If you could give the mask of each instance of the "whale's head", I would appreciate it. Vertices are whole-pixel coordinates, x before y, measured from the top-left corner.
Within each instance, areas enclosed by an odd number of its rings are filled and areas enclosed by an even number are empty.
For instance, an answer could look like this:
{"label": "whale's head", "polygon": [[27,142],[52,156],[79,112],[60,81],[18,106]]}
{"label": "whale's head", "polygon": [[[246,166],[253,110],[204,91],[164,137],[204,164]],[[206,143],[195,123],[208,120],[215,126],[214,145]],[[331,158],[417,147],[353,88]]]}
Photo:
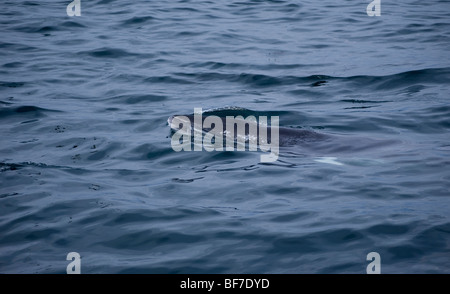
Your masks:
{"label": "whale's head", "polygon": [[173,115],[169,117],[167,121],[168,125],[171,126],[172,124],[172,123],[174,116]]}
{"label": "whale's head", "polygon": [[180,129],[180,125],[189,124],[191,127],[193,123],[193,116],[191,115],[173,115],[169,117],[167,121],[171,129],[176,131]]}

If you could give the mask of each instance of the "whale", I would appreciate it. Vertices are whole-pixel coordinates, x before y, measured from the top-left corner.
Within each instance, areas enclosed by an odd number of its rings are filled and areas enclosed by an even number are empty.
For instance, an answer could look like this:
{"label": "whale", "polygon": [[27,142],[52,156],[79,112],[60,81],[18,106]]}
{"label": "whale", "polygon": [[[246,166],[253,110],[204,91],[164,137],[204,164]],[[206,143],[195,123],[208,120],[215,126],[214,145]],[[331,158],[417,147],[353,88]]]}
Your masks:
{"label": "whale", "polygon": [[[297,145],[302,143],[323,140],[330,138],[330,136],[328,135],[309,130],[295,128],[283,127],[277,127],[279,136],[279,147],[288,147]],[[192,129],[194,125],[194,114],[189,114],[187,115],[173,115],[168,118],[167,122],[169,126],[173,126],[173,121],[175,117],[180,118],[187,118]],[[222,121],[223,128],[223,133],[227,134],[227,126],[226,117],[219,117]],[[272,127],[268,126],[267,128],[268,138],[270,140],[272,132]],[[201,131],[204,133],[209,131],[212,129],[210,128],[203,127]],[[245,135],[248,136],[251,126],[248,126],[245,130]],[[175,127],[171,127],[172,131],[177,131],[181,128],[176,126]],[[236,128],[238,127],[234,123],[234,134],[237,134]],[[205,116],[202,116],[202,126],[205,120]],[[236,137],[233,139],[237,139]]]}
{"label": "whale", "polygon": [[[319,141],[323,141],[330,138],[330,136],[310,130],[277,126],[275,127],[267,125],[267,140],[271,141],[274,128],[278,133],[278,147],[290,147],[305,143]],[[252,124],[256,124],[258,123],[246,120],[242,117],[236,117],[234,123],[231,124],[227,123],[227,116],[217,116],[222,122],[222,128],[221,133],[225,136],[230,133],[234,134],[233,140],[238,140],[237,129],[240,119],[246,124],[245,133],[240,135],[244,135],[247,143],[251,134]],[[194,131],[195,122],[194,119],[194,114],[186,114],[182,115],[173,115],[168,118],[167,122],[168,124],[174,132],[179,130],[184,123],[190,125],[190,131]],[[213,127],[205,127],[204,124],[207,116],[201,116],[202,120],[201,123],[202,127],[200,131],[204,134],[210,131]],[[261,141],[259,137],[261,134],[258,130],[257,134],[256,143]],[[178,123],[173,123],[176,117]],[[230,131],[230,127],[235,129],[231,130]]]}
{"label": "whale", "polygon": [[[267,136],[266,141],[261,141],[266,144],[273,141],[272,135],[277,134],[277,144],[265,149],[259,148],[262,151],[270,151],[278,157],[282,150],[287,156],[317,156],[317,162],[339,165],[337,158],[353,156],[357,153],[368,152],[370,157],[370,150],[374,148],[385,148],[397,144],[398,140],[368,137],[366,136],[362,137],[355,134],[341,133],[329,133],[319,132],[315,130],[274,125],[268,122],[265,126]],[[256,134],[250,131],[255,124],[262,123],[244,119],[243,115],[250,114],[250,116],[255,113],[249,110],[241,108],[223,108],[202,112],[200,124],[200,129],[196,129],[195,114],[190,114],[172,115],[168,117],[167,122],[170,127],[172,134],[178,132],[185,125],[189,126],[188,130],[185,130],[189,139],[194,138],[196,132],[206,136],[216,125],[205,123],[208,117],[215,116],[221,127],[217,135],[230,139],[238,146],[241,141],[241,145],[249,147],[249,141],[253,137],[260,148],[261,139],[261,133],[259,128]],[[240,121],[245,127],[244,132],[239,135],[237,130]],[[235,117],[232,124],[227,123],[227,119],[230,115]],[[222,140],[223,146],[226,146],[225,141],[227,140]],[[265,114],[266,112],[255,112],[261,114]],[[229,151],[228,147],[222,150]],[[202,149],[194,149],[194,151],[199,151]],[[214,149],[218,151],[223,149]],[[194,139],[194,147],[196,146]]]}

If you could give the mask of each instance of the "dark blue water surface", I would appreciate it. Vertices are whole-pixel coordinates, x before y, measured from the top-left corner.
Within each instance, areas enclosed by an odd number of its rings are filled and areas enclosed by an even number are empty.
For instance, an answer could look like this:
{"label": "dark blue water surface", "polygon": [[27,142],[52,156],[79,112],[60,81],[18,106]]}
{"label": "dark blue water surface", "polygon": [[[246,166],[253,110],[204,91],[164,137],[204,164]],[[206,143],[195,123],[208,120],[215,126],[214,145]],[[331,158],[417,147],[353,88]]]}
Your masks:
{"label": "dark blue water surface", "polygon": [[[74,250],[82,256],[81,273],[366,273],[367,253],[374,251],[381,255],[381,273],[450,273],[450,1],[381,1],[381,17],[369,17],[365,10],[370,1],[247,1],[145,1],[81,0],[82,16],[67,17],[66,8],[70,1],[5,1],[0,2],[0,273],[66,273],[66,255]],[[236,110],[242,115],[279,116],[281,126],[314,131],[332,137],[325,142],[311,142],[283,149],[277,162],[260,163],[261,152],[173,152],[167,118],[174,114],[193,113],[195,107],[214,112]]]}

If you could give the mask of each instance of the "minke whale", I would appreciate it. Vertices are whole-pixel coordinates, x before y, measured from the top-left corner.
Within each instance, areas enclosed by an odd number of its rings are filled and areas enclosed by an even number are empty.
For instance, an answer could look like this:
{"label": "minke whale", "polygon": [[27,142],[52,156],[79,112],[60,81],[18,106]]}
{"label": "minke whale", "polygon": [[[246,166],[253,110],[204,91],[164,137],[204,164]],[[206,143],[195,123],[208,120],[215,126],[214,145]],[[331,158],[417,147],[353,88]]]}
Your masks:
{"label": "minke whale", "polygon": [[[291,147],[302,143],[318,141],[328,139],[332,136],[309,130],[302,129],[283,127],[278,127],[279,141],[278,140],[279,147]],[[181,118],[180,121],[182,121],[184,117],[188,119],[184,122],[188,122],[192,131],[194,131],[194,117],[193,113],[188,115],[173,115],[169,117],[167,121],[169,126],[171,126],[172,131],[177,131],[181,129],[180,125],[176,126],[172,124],[175,117]],[[222,132],[225,136],[231,132],[227,128],[226,117],[218,116],[222,122],[223,128]],[[245,132],[246,140],[248,143],[249,137],[249,133],[252,126],[252,122],[245,121],[246,125]],[[203,127],[201,131],[204,133],[208,132],[215,126],[209,127],[211,128],[204,127],[205,116],[202,116],[202,125]],[[268,140],[271,141],[272,128],[271,126],[267,126],[267,132]],[[237,130],[238,124],[233,124],[234,128],[234,140],[237,141]],[[236,116],[236,120],[243,120],[245,119]]]}
{"label": "minke whale", "polygon": [[[188,151],[200,151],[204,149],[208,151],[242,151],[247,150],[256,152],[258,148],[264,153],[261,157],[261,162],[272,162],[277,160],[282,151],[287,156],[302,156],[306,155],[316,157],[318,162],[339,166],[343,164],[337,159],[354,157],[356,153],[365,152],[373,153],[369,150],[388,147],[397,144],[398,140],[368,137],[361,137],[355,134],[331,133],[316,132],[315,130],[279,126],[278,116],[270,116],[267,121],[267,117],[260,116],[258,121],[254,115],[272,113],[277,112],[256,112],[246,109],[234,107],[209,110],[204,112],[199,108],[194,110],[194,114],[176,115],[170,116],[167,121],[171,129],[172,135],[171,145],[174,150],[179,151],[183,150]],[[226,122],[230,115],[234,119],[230,122]]]}
{"label": "minke whale", "polygon": [[302,143],[326,139],[326,135],[307,130],[279,127],[279,116],[271,116],[269,119],[265,116],[256,117],[252,115],[245,118],[242,115],[232,116],[203,115],[201,108],[195,108],[194,114],[184,115],[174,115],[169,117],[167,121],[173,132],[171,144],[174,151],[192,151],[191,143],[193,143],[194,151],[200,151],[204,149],[207,151],[236,151],[245,151],[246,149],[250,151],[257,151],[270,152],[270,154],[261,155],[261,162],[272,162],[278,160],[279,150],[280,147],[285,147],[294,146]]}

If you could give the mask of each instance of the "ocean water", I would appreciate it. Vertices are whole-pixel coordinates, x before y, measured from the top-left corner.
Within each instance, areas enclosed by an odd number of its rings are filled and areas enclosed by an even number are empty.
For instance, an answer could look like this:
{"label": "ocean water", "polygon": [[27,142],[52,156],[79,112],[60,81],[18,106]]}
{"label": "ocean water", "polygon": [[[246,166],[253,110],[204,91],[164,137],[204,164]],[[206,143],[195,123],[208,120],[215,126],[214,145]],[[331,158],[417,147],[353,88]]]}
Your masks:
{"label": "ocean water", "polygon": [[[66,8],[70,1],[4,1],[0,5],[0,273],[65,273],[69,251],[81,254],[81,273],[366,273],[368,252],[379,252],[381,259],[381,273],[450,273],[450,1],[381,1],[381,16],[369,17],[366,12],[368,1],[274,1],[145,1],[81,0],[81,16],[67,17]],[[279,116],[281,126],[312,131],[332,137],[328,142],[309,142],[282,149],[277,162],[261,163],[260,152],[176,152],[171,148],[168,117],[175,114],[192,114],[195,107],[212,112],[238,111],[240,115]]]}

